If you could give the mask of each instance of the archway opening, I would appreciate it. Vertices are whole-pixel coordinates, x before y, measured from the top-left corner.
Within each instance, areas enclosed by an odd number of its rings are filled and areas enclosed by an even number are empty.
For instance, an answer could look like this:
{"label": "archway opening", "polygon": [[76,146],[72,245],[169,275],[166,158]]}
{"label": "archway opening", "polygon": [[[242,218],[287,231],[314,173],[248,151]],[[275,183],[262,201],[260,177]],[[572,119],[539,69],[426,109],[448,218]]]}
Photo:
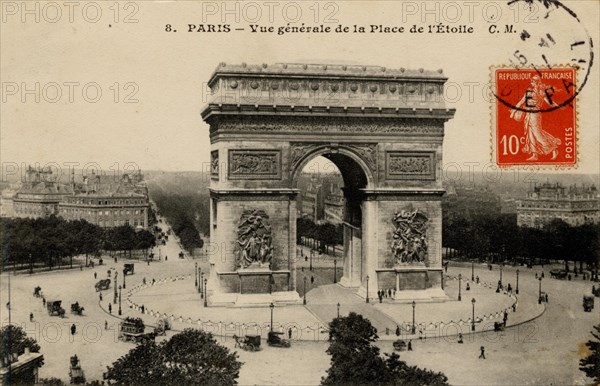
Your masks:
{"label": "archway opening", "polygon": [[300,171],[295,174],[294,185],[299,191],[297,202],[296,248],[297,256],[297,290],[301,296],[318,286],[338,283],[354,287],[359,285],[363,270],[362,247],[362,207],[363,197],[362,190],[368,186],[368,178],[362,166],[351,156],[337,152],[327,152],[307,157]]}

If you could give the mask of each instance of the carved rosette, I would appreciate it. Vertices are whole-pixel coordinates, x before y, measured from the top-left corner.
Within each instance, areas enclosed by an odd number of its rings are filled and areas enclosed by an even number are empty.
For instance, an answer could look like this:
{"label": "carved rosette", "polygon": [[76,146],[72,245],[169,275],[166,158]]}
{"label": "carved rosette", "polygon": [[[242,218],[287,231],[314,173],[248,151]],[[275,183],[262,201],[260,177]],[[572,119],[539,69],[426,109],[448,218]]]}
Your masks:
{"label": "carved rosette", "polygon": [[253,267],[260,268],[269,268],[272,258],[273,251],[272,240],[271,227],[269,223],[269,217],[264,210],[244,210],[240,217],[240,220],[237,229],[237,236],[235,249],[236,263],[237,268],[241,269]]}
{"label": "carved rosette", "polygon": [[396,266],[410,264],[421,264],[427,262],[428,250],[427,233],[429,220],[426,214],[417,209],[413,210],[409,208],[396,212],[392,220],[394,228],[391,245],[392,262]]}
{"label": "carved rosette", "polygon": [[281,179],[281,152],[278,150],[229,150],[228,175],[229,179]]}
{"label": "carved rosette", "polygon": [[436,166],[435,152],[430,151],[416,152],[391,151],[386,153],[386,179],[402,179],[435,180],[436,176],[435,170]]}

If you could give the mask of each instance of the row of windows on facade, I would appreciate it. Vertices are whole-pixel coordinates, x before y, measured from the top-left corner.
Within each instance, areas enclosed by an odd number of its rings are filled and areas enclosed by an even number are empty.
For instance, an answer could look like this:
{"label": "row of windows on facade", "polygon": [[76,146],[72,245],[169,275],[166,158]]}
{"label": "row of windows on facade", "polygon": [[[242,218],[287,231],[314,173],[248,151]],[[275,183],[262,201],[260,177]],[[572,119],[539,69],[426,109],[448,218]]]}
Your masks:
{"label": "row of windows on facade", "polygon": [[[138,199],[133,200],[110,200],[112,201],[104,200],[105,201],[99,200],[97,201],[97,205],[117,205],[122,204],[120,205],[142,204],[146,204],[145,200]],[[69,199],[67,200],[69,203],[80,204],[85,204],[94,205],[96,201],[92,199]]]}
{"label": "row of windows on facade", "polygon": [[588,202],[586,203],[576,203],[578,204],[570,203],[566,203],[558,204],[560,203],[552,204],[547,204],[546,203],[542,204],[522,203],[518,206],[521,208],[593,208],[597,207],[596,202]]}
{"label": "row of windows on facade", "polygon": [[[93,211],[101,216],[104,215],[108,216],[109,215],[128,215],[133,214],[137,215],[146,213],[144,209],[139,209],[135,210],[105,210]],[[60,210],[65,213],[72,214],[81,215],[86,213],[86,210],[82,209],[70,208],[64,208]],[[87,210],[87,214],[90,215],[92,214],[92,210]]]}

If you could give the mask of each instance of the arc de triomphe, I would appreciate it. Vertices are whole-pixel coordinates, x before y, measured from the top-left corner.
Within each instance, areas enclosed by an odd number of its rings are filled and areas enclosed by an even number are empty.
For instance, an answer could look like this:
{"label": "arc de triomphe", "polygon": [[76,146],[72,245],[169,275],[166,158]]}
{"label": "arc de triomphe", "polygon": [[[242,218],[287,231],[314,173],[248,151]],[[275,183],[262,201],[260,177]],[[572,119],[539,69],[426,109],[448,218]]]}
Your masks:
{"label": "arc de triomphe", "polygon": [[359,296],[376,298],[378,289],[394,289],[397,301],[435,301],[447,298],[443,290],[441,245],[442,147],[445,122],[454,116],[454,110],[446,108],[442,96],[446,78],[441,71],[412,70],[367,66],[294,64],[232,65],[221,63],[208,81],[212,97],[202,112],[203,119],[210,125],[211,157],[211,269],[208,285],[209,305],[242,305],[250,303],[292,303],[300,301],[296,288],[296,257],[297,180],[304,166],[317,156],[325,156],[338,167],[343,176],[345,204],[343,286],[355,288]]}

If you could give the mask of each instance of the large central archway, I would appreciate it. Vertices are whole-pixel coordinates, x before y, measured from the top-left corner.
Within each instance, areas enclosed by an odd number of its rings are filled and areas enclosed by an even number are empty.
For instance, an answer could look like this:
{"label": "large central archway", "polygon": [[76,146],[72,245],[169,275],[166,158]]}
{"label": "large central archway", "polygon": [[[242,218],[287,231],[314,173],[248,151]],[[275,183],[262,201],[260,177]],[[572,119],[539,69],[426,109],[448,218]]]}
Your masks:
{"label": "large central archway", "polygon": [[209,303],[216,305],[301,301],[296,292],[296,216],[297,176],[308,162],[318,156],[325,156],[339,168],[345,183],[344,195],[346,199],[344,274],[340,284],[356,288],[359,296],[372,297],[380,289],[395,288],[397,300],[443,299],[441,257],[441,168],[444,122],[453,117],[454,111],[446,109],[441,97],[446,79],[440,72],[393,70],[377,67],[315,65],[233,66],[221,64],[208,83],[214,95],[201,114],[210,127],[211,153],[211,244],[219,249],[212,255],[209,285]]}

